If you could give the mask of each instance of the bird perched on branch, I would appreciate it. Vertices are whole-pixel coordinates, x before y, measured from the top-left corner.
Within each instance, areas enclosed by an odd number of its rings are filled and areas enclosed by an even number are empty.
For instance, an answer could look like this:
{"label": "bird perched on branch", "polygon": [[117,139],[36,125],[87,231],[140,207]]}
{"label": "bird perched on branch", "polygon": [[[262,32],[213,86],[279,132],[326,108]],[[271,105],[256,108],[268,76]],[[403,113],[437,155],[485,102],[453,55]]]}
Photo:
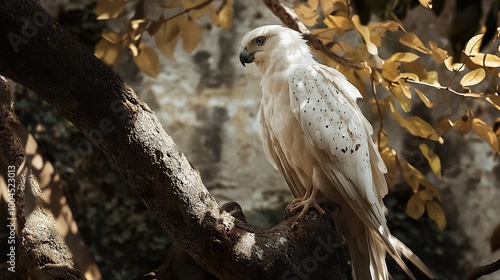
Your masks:
{"label": "bird perched on branch", "polygon": [[416,255],[401,242],[391,235],[386,223],[382,198],[387,194],[388,189],[384,175],[387,169],[371,137],[372,126],[363,115],[355,100],[362,97],[358,90],[339,71],[316,62],[300,33],[278,25],[266,25],[248,32],[242,40],[241,64],[254,63],[262,74],[261,85],[263,93],[259,113],[265,154],[272,165],[280,171],[296,199],[290,208],[291,212],[301,211],[299,217],[303,216],[310,208],[314,208],[321,213],[325,213],[318,204],[319,199],[327,199],[339,205],[340,210],[333,213],[335,221],[346,240],[350,252],[354,279],[361,280],[373,279],[386,280],[390,278],[385,261],[387,251],[411,278],[415,278],[402,259],[403,255],[432,279],[432,274]]}

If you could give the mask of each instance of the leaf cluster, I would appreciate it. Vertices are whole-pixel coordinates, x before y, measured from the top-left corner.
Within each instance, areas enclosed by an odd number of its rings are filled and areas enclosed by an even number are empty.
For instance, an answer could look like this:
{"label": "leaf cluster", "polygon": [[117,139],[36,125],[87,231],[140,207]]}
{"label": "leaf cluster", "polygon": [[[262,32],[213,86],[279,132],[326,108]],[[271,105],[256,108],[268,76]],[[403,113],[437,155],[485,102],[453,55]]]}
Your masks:
{"label": "leaf cluster", "polygon": [[[388,167],[387,181],[391,187],[402,179],[411,187],[413,194],[408,201],[406,211],[411,218],[418,219],[425,213],[434,221],[441,230],[446,226],[446,219],[441,206],[442,196],[439,191],[423,172],[402,158],[399,152],[391,145],[390,138],[398,136],[384,128],[384,121],[391,118],[415,138],[431,142],[432,146],[424,142],[417,147],[419,151],[437,179],[442,180],[441,159],[434,151],[434,147],[444,144],[443,136],[452,128],[464,134],[471,131],[488,143],[495,153],[500,153],[499,139],[500,130],[494,130],[487,122],[474,114],[472,104],[460,119],[453,120],[448,116],[443,116],[439,122],[431,123],[418,116],[406,116],[416,104],[420,103],[431,110],[435,104],[431,99],[431,92],[440,91],[464,97],[470,103],[489,103],[495,110],[500,110],[500,100],[497,87],[494,81],[499,77],[500,57],[494,54],[480,52],[482,33],[471,38],[462,52],[464,58],[459,63],[434,41],[424,43],[417,34],[407,32],[397,19],[362,24],[359,16],[352,14],[347,1],[310,0],[296,2],[293,8],[299,18],[311,31],[313,35],[338,56],[362,67],[361,69],[342,64],[337,64],[323,56],[329,65],[338,68],[367,98],[366,81],[372,84],[372,96],[369,100],[379,115],[380,126],[377,136],[377,144],[382,156]],[[444,87],[440,84],[437,71],[426,69],[421,62],[423,59],[431,60],[438,65],[444,65],[454,76]],[[379,52],[389,33],[398,39],[401,48],[407,47],[406,52],[397,52],[384,59]],[[455,78],[459,76],[461,71],[465,73],[460,80],[460,90],[451,89]],[[425,8],[432,8],[432,1],[419,1]]]}
{"label": "leaf cluster", "polygon": [[95,55],[111,66],[117,66],[127,52],[132,56],[135,63],[142,72],[149,76],[155,77],[159,75],[160,69],[159,57],[155,50],[148,45],[144,38],[146,34],[154,38],[158,50],[170,60],[174,60],[174,51],[180,40],[184,51],[190,53],[199,45],[202,37],[202,28],[200,24],[208,18],[209,26],[218,26],[222,28],[228,28],[232,25],[233,11],[233,0],[188,0],[150,1],[142,0],[127,2],[123,0],[101,0],[95,9],[98,20],[108,20],[110,29],[102,33],[102,38],[96,46]]}

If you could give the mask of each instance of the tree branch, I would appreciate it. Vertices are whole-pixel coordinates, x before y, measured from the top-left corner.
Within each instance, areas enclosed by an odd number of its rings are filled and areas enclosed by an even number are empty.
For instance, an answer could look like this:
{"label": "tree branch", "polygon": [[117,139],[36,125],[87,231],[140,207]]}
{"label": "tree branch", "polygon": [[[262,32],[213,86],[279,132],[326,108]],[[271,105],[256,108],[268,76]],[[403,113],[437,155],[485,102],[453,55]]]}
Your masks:
{"label": "tree branch", "polygon": [[198,264],[220,279],[234,279],[235,275],[240,279],[280,279],[286,274],[291,276],[300,273],[319,279],[344,279],[349,274],[346,255],[340,245],[342,240],[340,234],[335,230],[331,217],[321,217],[312,210],[304,219],[297,220],[297,230],[290,229],[296,220],[291,217],[269,230],[256,229],[240,221],[221,209],[202,183],[199,173],[192,166],[162,127],[155,115],[116,74],[76,41],[48,16],[35,0],[5,0],[0,7],[0,73],[34,91],[53,106],[96,144],[137,193],[158,222]]}
{"label": "tree branch", "polygon": [[476,280],[482,277],[483,276],[488,275],[496,271],[500,271],[500,259],[497,259],[497,260],[490,264],[478,267],[473,270],[467,274],[464,278],[464,280]]}
{"label": "tree branch", "polygon": [[310,46],[323,53],[331,59],[337,63],[351,68],[359,70],[364,68],[362,65],[354,64],[343,58],[339,56],[334,53],[319,40],[311,34],[309,30],[300,20],[293,10],[292,10],[283,4],[278,0],[262,0],[265,4],[286,26],[302,33],[304,37],[307,41]]}
{"label": "tree branch", "polygon": [[[14,261],[10,257],[7,269],[3,270],[0,274],[15,272],[18,279],[85,279],[82,272],[75,266],[72,256],[56,228],[53,216],[43,199],[38,182],[31,172],[31,168],[27,162],[24,150],[21,141],[12,128],[12,124],[18,123],[13,111],[13,105],[6,81],[3,77],[0,77],[0,125],[0,154],[8,166],[8,170],[15,174],[15,183],[9,181],[8,193],[16,205],[14,219],[11,210],[10,224],[15,226],[19,235],[15,241],[10,243],[10,253],[14,253]],[[10,174],[7,178],[12,178]]]}

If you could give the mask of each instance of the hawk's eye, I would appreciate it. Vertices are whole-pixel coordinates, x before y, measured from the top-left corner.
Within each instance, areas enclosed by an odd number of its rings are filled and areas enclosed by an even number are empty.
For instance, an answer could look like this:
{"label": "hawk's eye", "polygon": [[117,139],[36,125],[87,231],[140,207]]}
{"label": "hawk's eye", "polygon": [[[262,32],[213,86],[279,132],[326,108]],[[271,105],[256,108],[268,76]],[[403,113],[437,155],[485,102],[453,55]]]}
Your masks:
{"label": "hawk's eye", "polygon": [[260,36],[255,39],[255,43],[259,46],[265,45],[264,44],[266,40],[266,38],[262,36]]}

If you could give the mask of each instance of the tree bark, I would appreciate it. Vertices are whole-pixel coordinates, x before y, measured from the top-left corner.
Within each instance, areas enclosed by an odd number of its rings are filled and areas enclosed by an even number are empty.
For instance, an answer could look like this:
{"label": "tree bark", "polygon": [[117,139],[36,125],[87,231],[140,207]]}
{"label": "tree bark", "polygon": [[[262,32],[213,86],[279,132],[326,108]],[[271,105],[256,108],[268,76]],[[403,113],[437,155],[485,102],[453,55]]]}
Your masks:
{"label": "tree bark", "polygon": [[34,0],[6,0],[0,6],[0,73],[34,91],[51,104],[101,149],[114,166],[124,177],[141,198],[158,222],[198,264],[220,279],[275,279],[304,279],[313,275],[315,279],[344,279],[350,274],[340,235],[336,230],[330,216],[320,216],[312,210],[304,219],[297,220],[290,216],[278,225],[268,230],[254,228],[223,211],[204,186],[199,175],[163,128],[149,107],[137,98],[133,90],[114,73],[59,26],[47,14]]}

